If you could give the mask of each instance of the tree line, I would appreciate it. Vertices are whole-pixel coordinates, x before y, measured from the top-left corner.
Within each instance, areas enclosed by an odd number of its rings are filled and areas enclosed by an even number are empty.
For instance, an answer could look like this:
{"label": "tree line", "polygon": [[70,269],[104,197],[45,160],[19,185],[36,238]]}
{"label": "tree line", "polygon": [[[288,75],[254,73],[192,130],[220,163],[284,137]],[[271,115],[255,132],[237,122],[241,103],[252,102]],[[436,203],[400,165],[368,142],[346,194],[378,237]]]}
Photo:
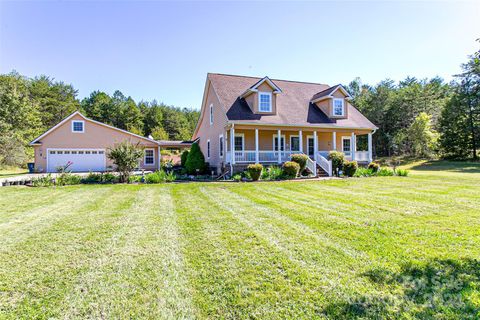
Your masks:
{"label": "tree line", "polygon": [[15,166],[22,165],[31,160],[33,155],[28,143],[78,109],[87,117],[144,136],[151,136],[158,140],[187,140],[191,138],[199,116],[199,111],[191,109],[165,105],[154,100],[136,102],[130,97],[117,90],[112,95],[99,91],[95,91],[81,101],[78,97],[78,91],[70,84],[55,80],[47,76],[28,78],[15,72],[0,75],[0,166]]}
{"label": "tree line", "polygon": [[373,136],[373,152],[378,157],[402,156],[421,157],[437,157],[455,159],[471,159],[478,160],[478,150],[480,146],[480,51],[476,51],[461,67],[462,71],[449,84],[439,77],[421,80],[410,77],[397,83],[388,79],[382,81],[374,86],[363,84],[359,78],[352,81],[347,88],[353,98],[353,105],[358,109],[379,128]]}

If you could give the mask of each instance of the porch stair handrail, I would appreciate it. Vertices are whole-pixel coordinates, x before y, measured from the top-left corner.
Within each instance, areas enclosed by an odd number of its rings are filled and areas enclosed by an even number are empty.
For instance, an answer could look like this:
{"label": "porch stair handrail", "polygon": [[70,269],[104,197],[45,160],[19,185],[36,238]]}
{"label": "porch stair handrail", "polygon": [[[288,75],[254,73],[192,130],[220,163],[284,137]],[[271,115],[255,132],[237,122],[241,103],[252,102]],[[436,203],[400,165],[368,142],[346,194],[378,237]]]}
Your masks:
{"label": "porch stair handrail", "polygon": [[328,175],[328,176],[332,176],[332,162],[324,157],[319,153],[317,153],[315,158],[317,163]]}
{"label": "porch stair handrail", "polygon": [[307,163],[306,167],[313,173],[316,178],[317,176],[317,172],[316,161],[311,159],[310,157],[307,157]]}

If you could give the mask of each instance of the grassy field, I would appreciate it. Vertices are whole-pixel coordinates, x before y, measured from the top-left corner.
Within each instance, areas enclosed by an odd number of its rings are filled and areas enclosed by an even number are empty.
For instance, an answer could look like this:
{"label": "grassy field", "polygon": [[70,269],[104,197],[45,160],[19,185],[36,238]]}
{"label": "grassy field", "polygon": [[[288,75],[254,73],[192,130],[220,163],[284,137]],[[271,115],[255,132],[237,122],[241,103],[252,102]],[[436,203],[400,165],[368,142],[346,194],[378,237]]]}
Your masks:
{"label": "grassy field", "polygon": [[6,178],[10,177],[17,176],[28,173],[28,170],[24,168],[12,167],[6,167],[8,168],[4,168],[0,169],[0,179],[2,178]]}
{"label": "grassy field", "polygon": [[291,319],[332,318],[480,318],[480,165],[443,163],[429,164],[412,164],[410,177],[383,177],[320,181],[257,183],[198,183],[159,185],[123,185],[103,186],[87,185],[53,188],[8,187],[0,190],[0,319],[27,318],[144,318],[159,319],[228,318]]}

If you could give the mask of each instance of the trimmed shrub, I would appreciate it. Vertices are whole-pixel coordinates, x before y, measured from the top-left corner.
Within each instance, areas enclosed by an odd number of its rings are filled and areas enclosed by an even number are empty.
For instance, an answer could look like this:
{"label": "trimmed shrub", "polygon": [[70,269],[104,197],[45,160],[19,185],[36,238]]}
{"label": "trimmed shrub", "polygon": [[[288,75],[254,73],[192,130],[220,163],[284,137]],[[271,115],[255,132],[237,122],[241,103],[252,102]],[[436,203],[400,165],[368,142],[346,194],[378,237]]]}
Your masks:
{"label": "trimmed shrub", "polygon": [[345,161],[345,157],[343,153],[342,152],[334,151],[330,151],[328,155],[328,160],[331,160],[332,162],[332,170],[334,174],[339,175],[338,172],[342,170],[343,170],[343,166]]}
{"label": "trimmed shrub", "polygon": [[155,172],[145,175],[145,183],[150,184],[162,183],[175,181],[176,180],[176,176],[173,172],[167,173],[162,170],[160,170]]}
{"label": "trimmed shrub", "polygon": [[354,175],[354,177],[370,177],[376,175],[376,171],[375,173],[372,169],[359,167],[356,171]]}
{"label": "trimmed shrub", "polygon": [[398,176],[408,176],[409,172],[408,170],[404,169],[396,169],[395,174]]}
{"label": "trimmed shrub", "polygon": [[262,174],[263,169],[263,165],[261,164],[250,164],[249,166],[248,164],[247,170],[250,176],[253,181],[258,181],[260,177]]}
{"label": "trimmed shrub", "polygon": [[96,173],[94,173],[90,172],[87,176],[82,179],[82,183],[87,184],[101,183],[103,179],[102,178],[102,174]]}
{"label": "trimmed shrub", "polygon": [[378,164],[374,162],[370,162],[368,166],[368,169],[370,169],[374,172],[378,172],[378,171],[380,168],[379,164]]}
{"label": "trimmed shrub", "polygon": [[129,179],[128,183],[138,183],[142,182],[142,176],[140,175],[132,175],[128,177],[130,178]]}
{"label": "trimmed shrub", "polygon": [[387,167],[381,167],[377,173],[377,176],[392,176],[394,175],[394,171],[391,169]]}
{"label": "trimmed shrub", "polygon": [[188,150],[184,150],[182,154],[181,155],[181,166],[184,167],[186,166],[186,164],[189,152]]}
{"label": "trimmed shrub", "polygon": [[43,177],[35,178],[32,181],[32,186],[37,187],[49,187],[54,185],[52,176],[50,175],[52,174],[48,174],[48,175]]}
{"label": "trimmed shrub", "polygon": [[82,180],[81,177],[78,176],[67,172],[64,172],[59,175],[56,180],[56,184],[60,186],[80,184]]}
{"label": "trimmed shrub", "polygon": [[241,181],[242,179],[242,175],[240,174],[237,174],[233,175],[232,179],[237,182]]}
{"label": "trimmed shrub", "polygon": [[307,164],[308,156],[304,154],[292,154],[291,157],[291,161],[295,162],[299,164],[300,168],[299,172],[302,173],[305,169]]}
{"label": "trimmed shrub", "polygon": [[118,176],[115,175],[111,173],[105,173],[102,178],[102,182],[107,183],[117,183],[119,179]]}
{"label": "trimmed shrub", "polygon": [[278,180],[282,178],[283,172],[281,167],[275,166],[271,166],[263,170],[261,177],[262,180]]}
{"label": "trimmed shrub", "polygon": [[356,161],[345,161],[343,165],[344,173],[344,175],[349,177],[353,177],[358,168],[358,165]]}
{"label": "trimmed shrub", "polygon": [[288,161],[284,163],[282,167],[283,173],[285,177],[291,179],[295,178],[298,174],[300,169],[300,165],[297,163],[292,161]]}
{"label": "trimmed shrub", "polygon": [[205,169],[205,159],[203,154],[198,144],[199,143],[194,143],[191,148],[190,152],[188,154],[186,162],[185,167],[186,168],[188,173],[191,174],[203,173]]}

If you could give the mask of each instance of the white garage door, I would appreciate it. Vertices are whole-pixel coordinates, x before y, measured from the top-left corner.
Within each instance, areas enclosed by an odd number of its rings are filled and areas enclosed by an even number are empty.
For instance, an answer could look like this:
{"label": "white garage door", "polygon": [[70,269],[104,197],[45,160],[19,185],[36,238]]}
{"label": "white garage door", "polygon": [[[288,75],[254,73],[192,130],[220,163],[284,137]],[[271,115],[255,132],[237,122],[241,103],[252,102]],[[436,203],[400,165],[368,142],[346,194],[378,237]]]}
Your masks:
{"label": "white garage door", "polygon": [[71,161],[72,165],[67,169],[74,172],[103,171],[105,171],[105,149],[49,149],[47,152],[47,172],[58,172],[57,168],[60,166],[64,166]]}

